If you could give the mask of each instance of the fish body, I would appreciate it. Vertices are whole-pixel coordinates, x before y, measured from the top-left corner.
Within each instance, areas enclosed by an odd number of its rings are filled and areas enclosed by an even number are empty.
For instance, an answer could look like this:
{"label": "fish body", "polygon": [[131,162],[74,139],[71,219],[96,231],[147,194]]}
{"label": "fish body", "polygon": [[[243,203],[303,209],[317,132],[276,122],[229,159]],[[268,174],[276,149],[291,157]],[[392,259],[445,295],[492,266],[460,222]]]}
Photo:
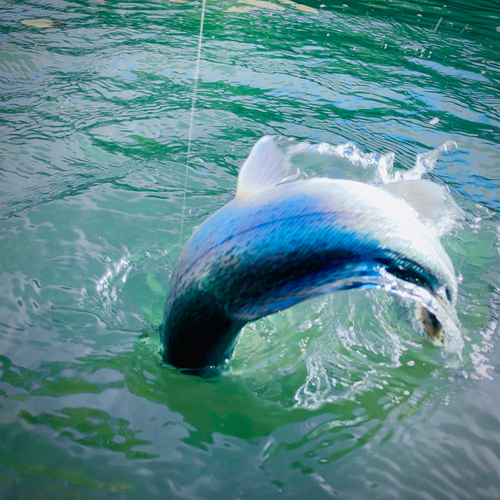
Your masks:
{"label": "fish body", "polygon": [[164,311],[164,320],[160,329],[166,362],[182,368],[197,368],[221,365],[232,355],[239,332],[245,323],[287,308],[312,297],[340,290],[366,287],[377,282],[383,272],[419,285],[453,303],[456,299],[457,287],[453,266],[434,230],[399,193],[406,190],[416,200],[415,192],[431,193],[431,201],[425,200],[422,206],[424,212],[443,198],[441,188],[429,181],[408,181],[390,186],[389,190],[354,181],[320,178],[279,184],[288,173],[288,168],[274,139],[267,136],[258,142],[240,173],[236,197],[204,222],[188,241],[175,267]]}

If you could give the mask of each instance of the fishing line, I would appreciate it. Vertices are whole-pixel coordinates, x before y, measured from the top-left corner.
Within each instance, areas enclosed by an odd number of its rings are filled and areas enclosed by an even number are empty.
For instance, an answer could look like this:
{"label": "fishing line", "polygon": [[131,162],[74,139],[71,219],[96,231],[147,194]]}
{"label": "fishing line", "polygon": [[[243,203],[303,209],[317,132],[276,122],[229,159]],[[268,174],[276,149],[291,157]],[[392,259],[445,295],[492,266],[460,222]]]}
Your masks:
{"label": "fishing line", "polygon": [[200,68],[201,52],[204,20],[205,14],[206,0],[202,0],[202,11],[201,16],[199,37],[198,41],[197,58],[194,76],[192,101],[191,105],[190,122],[189,129],[188,146],[186,166],[185,170],[184,189],[182,211],[179,244],[182,240],[185,216],[185,208],[187,191],[188,173],[191,150],[192,134],[196,101],[198,86],[199,72]]}

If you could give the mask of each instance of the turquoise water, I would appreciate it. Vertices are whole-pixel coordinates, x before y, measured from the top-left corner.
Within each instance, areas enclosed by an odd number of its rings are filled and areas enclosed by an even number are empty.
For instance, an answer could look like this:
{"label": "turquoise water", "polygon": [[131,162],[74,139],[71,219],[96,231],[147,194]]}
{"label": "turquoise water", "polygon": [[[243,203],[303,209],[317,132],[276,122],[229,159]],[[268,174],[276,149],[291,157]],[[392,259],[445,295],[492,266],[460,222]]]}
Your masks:
{"label": "turquoise water", "polygon": [[[285,3],[282,11],[258,9],[245,13],[227,13],[237,2],[208,0],[187,190],[183,189],[201,3],[54,1],[0,2],[0,115],[0,498],[214,498],[471,499],[500,497],[500,399],[499,388],[500,218],[500,9],[497,2],[306,1],[320,13],[303,12]],[[231,363],[220,377],[206,381],[163,366],[158,356],[158,328],[172,270],[184,242],[198,225],[234,196],[238,169],[256,140],[265,134],[283,134],[301,140],[342,144],[352,140],[363,152],[396,153],[396,169],[411,169],[417,154],[431,151],[449,139],[458,143],[457,152],[444,154],[426,177],[446,186],[463,213],[454,217],[443,238],[460,280],[457,310],[464,342],[462,359],[434,347],[414,329],[412,305],[380,291],[338,294],[309,302],[247,326]],[[326,161],[302,167],[316,173],[349,171],[349,161]],[[42,29],[19,22],[35,18],[50,18],[64,24]],[[355,171],[368,179],[373,171]]]}

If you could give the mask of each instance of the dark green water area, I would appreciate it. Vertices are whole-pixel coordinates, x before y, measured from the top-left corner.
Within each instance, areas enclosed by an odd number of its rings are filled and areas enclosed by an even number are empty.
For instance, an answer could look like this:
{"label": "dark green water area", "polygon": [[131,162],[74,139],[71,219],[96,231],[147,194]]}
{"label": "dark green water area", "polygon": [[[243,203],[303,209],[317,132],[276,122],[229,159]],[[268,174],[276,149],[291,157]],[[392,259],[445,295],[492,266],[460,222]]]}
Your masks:
{"label": "dark green water area", "polygon": [[[187,184],[185,178],[201,7],[200,1],[0,0],[0,498],[5,499],[395,499],[500,499],[500,4],[495,1],[436,0],[408,1],[303,0],[313,10],[286,3],[264,4],[244,12],[227,12],[246,5],[232,0],[207,0]],[[158,330],[173,265],[192,231],[234,196],[238,170],[253,145],[264,134],[280,134],[316,143],[342,144],[352,140],[363,152],[395,153],[395,169],[411,169],[417,154],[431,151],[449,139],[457,142],[457,152],[444,154],[426,177],[446,187],[463,213],[442,239],[459,276],[458,316],[464,341],[462,359],[434,346],[414,329],[413,307],[382,291],[352,291],[315,299],[247,326],[232,360],[218,377],[203,380],[161,364]],[[20,22],[42,18],[58,22],[47,27]],[[349,168],[331,162],[316,169]]]}

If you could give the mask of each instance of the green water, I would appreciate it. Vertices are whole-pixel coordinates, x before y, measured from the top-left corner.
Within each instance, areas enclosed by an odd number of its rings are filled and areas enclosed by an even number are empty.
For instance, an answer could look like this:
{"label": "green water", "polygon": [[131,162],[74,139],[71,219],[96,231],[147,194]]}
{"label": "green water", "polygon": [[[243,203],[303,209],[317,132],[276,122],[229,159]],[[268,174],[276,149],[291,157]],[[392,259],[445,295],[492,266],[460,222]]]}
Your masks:
{"label": "green water", "polygon": [[[7,1],[0,1],[0,241],[0,498],[323,499],[500,499],[500,354],[498,316],[500,300],[500,6],[497,2],[304,0],[320,14],[303,12],[288,4],[283,11],[259,9],[241,15],[223,12],[237,2],[208,0],[187,192],[183,190],[201,4],[197,2]],[[451,139],[458,143],[457,153],[443,155],[429,178],[447,186],[465,215],[443,238],[461,280],[457,308],[465,343],[462,362],[434,347],[413,330],[411,307],[382,292],[351,292],[315,300],[247,326],[234,358],[220,378],[205,380],[180,373],[159,363],[157,331],[173,265],[184,243],[197,225],[234,196],[238,168],[257,139],[266,134],[282,134],[313,142],[354,143],[367,152],[395,152],[397,168],[412,168],[416,154],[428,151]],[[21,19],[50,18],[65,24],[45,29],[20,24]],[[184,228],[181,236],[183,195],[187,194]]]}

